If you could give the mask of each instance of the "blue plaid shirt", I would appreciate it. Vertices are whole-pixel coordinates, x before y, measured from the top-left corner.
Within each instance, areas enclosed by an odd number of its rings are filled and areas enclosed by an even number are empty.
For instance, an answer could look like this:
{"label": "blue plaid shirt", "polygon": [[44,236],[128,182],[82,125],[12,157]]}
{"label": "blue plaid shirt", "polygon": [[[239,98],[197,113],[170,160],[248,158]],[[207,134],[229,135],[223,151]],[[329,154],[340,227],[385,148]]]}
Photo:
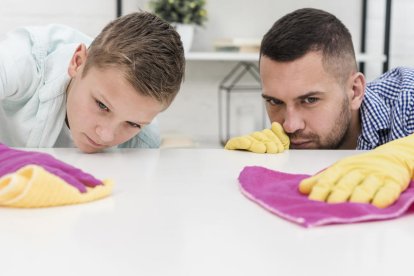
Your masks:
{"label": "blue plaid shirt", "polygon": [[365,96],[360,109],[361,123],[362,130],[357,143],[357,149],[365,150],[369,150],[393,140],[410,135],[414,132],[414,69],[400,67],[392,70],[384,74],[380,77],[367,85],[365,92]]}

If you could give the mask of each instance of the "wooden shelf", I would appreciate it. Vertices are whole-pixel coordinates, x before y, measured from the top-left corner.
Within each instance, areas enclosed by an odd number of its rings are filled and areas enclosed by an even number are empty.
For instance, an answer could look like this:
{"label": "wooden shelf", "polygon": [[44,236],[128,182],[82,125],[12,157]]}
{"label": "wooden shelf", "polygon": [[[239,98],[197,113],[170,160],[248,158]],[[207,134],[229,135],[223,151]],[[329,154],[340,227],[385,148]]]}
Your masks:
{"label": "wooden shelf", "polygon": [[250,61],[254,62],[259,60],[259,53],[250,53],[230,52],[189,52],[185,54],[186,60],[191,61]]}
{"label": "wooden shelf", "polygon": [[[259,59],[259,53],[251,53],[229,52],[189,52],[185,54],[185,56],[187,61],[242,61],[257,62]],[[356,61],[359,62],[369,62],[367,61],[385,62],[387,57],[383,54],[370,55],[362,53],[358,53],[356,56]]]}

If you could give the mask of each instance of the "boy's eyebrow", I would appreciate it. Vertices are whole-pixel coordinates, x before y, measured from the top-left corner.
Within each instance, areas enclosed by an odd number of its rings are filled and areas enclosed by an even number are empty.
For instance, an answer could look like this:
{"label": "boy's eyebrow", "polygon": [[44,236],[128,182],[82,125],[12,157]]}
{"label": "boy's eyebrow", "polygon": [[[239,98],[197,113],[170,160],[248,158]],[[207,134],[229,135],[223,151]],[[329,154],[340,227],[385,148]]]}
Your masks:
{"label": "boy's eyebrow", "polygon": [[[113,108],[109,101],[108,101],[102,93],[99,93],[100,96],[103,100],[105,104],[109,109],[113,110]],[[144,122],[130,121],[126,121],[132,123],[139,125],[147,125],[151,123],[149,122]]]}
{"label": "boy's eyebrow", "polygon": [[100,96],[103,100],[105,104],[108,108],[112,110],[113,108],[109,101],[108,101],[102,93],[99,93]]}
{"label": "boy's eyebrow", "polygon": [[151,123],[149,122],[138,122],[128,121],[129,123],[133,123],[139,125],[147,125]]}

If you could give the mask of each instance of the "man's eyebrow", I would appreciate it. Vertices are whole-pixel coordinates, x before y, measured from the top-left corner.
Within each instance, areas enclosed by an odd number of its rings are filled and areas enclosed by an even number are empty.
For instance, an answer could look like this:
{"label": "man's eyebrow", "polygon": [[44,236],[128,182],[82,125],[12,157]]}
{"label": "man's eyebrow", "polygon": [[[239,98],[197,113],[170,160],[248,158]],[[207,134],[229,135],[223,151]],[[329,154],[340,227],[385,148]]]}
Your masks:
{"label": "man's eyebrow", "polygon": [[263,94],[262,93],[262,98],[266,101],[270,101],[268,102],[272,101],[278,103],[283,103],[285,102],[277,98],[273,97]]}
{"label": "man's eyebrow", "polygon": [[310,92],[309,92],[305,94],[298,97],[298,99],[302,100],[307,98],[310,97],[315,96],[322,95],[325,93],[321,91],[312,91]]}
{"label": "man's eyebrow", "polygon": [[[311,91],[307,93],[299,96],[298,95],[297,99],[301,100],[305,99],[309,97],[321,95],[325,94],[324,92],[320,91]],[[280,99],[263,94],[260,96],[266,100],[270,100],[281,101]]]}
{"label": "man's eyebrow", "polygon": [[263,94],[261,95],[263,99],[268,100],[278,100],[279,102],[279,99],[273,97]]}

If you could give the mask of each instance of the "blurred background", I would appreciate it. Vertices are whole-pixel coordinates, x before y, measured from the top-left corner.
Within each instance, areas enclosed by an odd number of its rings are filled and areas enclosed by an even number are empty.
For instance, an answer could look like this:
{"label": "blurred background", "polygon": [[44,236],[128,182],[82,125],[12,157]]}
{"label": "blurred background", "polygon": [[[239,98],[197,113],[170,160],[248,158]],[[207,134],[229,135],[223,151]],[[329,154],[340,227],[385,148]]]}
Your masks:
{"label": "blurred background", "polygon": [[[365,54],[364,71],[369,82],[379,76],[384,71],[384,61],[388,61],[388,67],[405,66],[414,66],[414,56],[411,51],[414,47],[414,19],[412,15],[414,8],[414,1],[406,0],[355,0],[341,1],[319,0],[293,0],[287,1],[265,0],[206,0],[201,3],[205,12],[202,26],[194,24],[194,33],[187,54],[186,76],[181,90],[170,108],[160,114],[158,118],[165,147],[171,146],[186,147],[221,147],[220,140],[227,135],[233,136],[260,129],[269,124],[263,113],[260,92],[260,84],[254,76],[254,71],[242,75],[236,86],[241,85],[248,88],[242,93],[225,85],[223,95],[230,94],[228,105],[225,97],[220,100],[223,105],[221,125],[221,134],[219,130],[219,88],[224,79],[240,62],[253,68],[257,63],[258,55],[254,50],[257,42],[278,18],[298,8],[311,7],[323,9],[336,15],[348,28],[352,34],[356,53],[361,52],[361,43],[365,41]],[[93,37],[110,21],[120,15],[140,10],[154,11],[154,5],[148,0],[78,0],[64,1],[42,0],[2,0],[2,7],[0,11],[0,35],[16,27],[26,25],[40,25],[52,23],[60,23],[74,27]],[[387,36],[386,19],[387,10],[390,16],[390,32]],[[389,37],[389,53],[384,56],[384,42]],[[230,117],[226,130],[226,120],[227,109]]]}

